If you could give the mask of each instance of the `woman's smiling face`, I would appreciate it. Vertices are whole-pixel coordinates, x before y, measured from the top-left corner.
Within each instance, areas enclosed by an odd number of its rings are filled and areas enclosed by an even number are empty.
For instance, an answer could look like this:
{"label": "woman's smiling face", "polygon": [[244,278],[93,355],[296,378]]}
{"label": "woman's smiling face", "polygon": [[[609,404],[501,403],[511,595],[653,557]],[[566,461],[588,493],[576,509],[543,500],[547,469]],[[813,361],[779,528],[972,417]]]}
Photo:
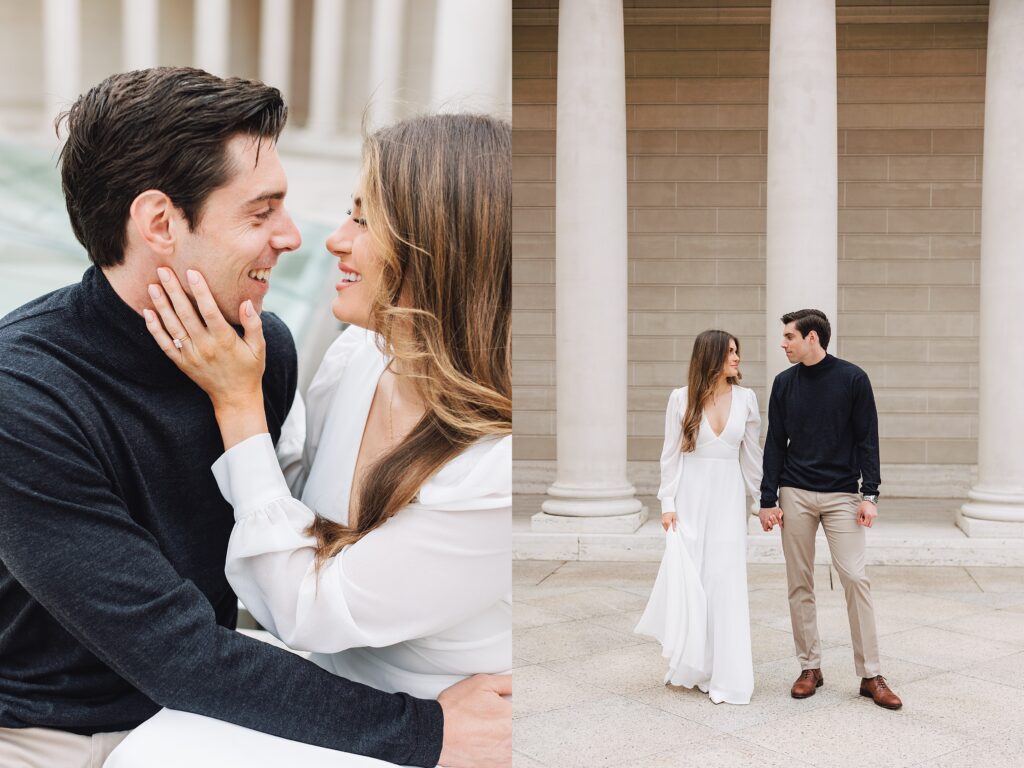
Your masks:
{"label": "woman's smiling face", "polygon": [[338,268],[342,274],[336,285],[336,296],[332,304],[332,312],[338,320],[372,330],[371,307],[380,282],[381,267],[365,215],[364,205],[363,178],[361,174],[352,195],[352,206],[347,219],[325,240],[328,251],[339,259]]}

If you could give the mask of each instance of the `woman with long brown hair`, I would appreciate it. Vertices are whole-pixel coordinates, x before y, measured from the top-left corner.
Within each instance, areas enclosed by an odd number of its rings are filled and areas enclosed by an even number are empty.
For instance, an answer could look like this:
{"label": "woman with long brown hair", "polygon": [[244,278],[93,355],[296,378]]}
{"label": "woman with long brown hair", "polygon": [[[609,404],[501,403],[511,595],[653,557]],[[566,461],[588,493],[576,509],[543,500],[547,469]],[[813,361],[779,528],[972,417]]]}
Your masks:
{"label": "woman with long brown hair", "polygon": [[635,631],[659,638],[670,666],[664,682],[699,689],[717,703],[749,704],[753,686],[746,576],[747,519],[744,486],[754,499],[759,499],[762,466],[759,442],[760,416],[755,392],[741,386],[739,339],[723,330],[707,330],[695,338],[688,374],[688,386],[671,392],[666,415],[665,440],[661,460],[661,484],[658,494],[662,507],[662,524],[666,531],[666,551],[649,603]]}
{"label": "woman with long brown hair", "polygon": [[[236,511],[226,566],[229,582],[257,621],[293,649],[312,652],[312,660],[331,672],[383,690],[429,699],[474,673],[506,673],[511,667],[511,598],[510,169],[511,157],[509,124],[483,115],[441,115],[409,119],[368,136],[348,218],[326,241],[340,271],[331,312],[349,326],[333,344],[305,394],[307,433],[294,497],[267,432],[261,388],[263,346],[258,312],[244,302],[239,311],[244,338],[225,323],[201,275],[189,271],[189,287],[206,324],[199,321],[176,280],[164,281],[167,297],[155,302],[161,318],[147,317],[148,328],[167,355],[210,396],[227,451],[214,466],[220,489]],[[291,742],[192,715],[173,713],[203,746],[203,764],[214,764],[210,750],[231,756],[225,763],[360,766],[383,763]],[[183,764],[187,745],[160,743],[161,758],[147,765]],[[270,270],[255,270],[252,279],[266,280]],[[492,765],[507,765],[507,755],[496,755]]]}

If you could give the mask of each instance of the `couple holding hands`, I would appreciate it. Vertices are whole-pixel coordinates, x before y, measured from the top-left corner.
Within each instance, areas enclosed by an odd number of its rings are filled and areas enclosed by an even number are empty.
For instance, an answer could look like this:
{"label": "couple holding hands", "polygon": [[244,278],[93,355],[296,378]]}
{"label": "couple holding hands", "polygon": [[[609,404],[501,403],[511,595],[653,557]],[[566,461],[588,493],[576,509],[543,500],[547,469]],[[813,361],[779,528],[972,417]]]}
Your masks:
{"label": "couple holding hands", "polygon": [[891,710],[903,705],[881,675],[875,620],[865,562],[865,530],[876,518],[880,477],[877,414],[870,382],[864,370],[827,353],[831,332],[828,319],[820,310],[806,309],[783,315],[783,348],[792,366],[774,378],[768,408],[769,425],[763,453],[759,444],[761,419],[755,392],[741,386],[739,339],[724,331],[708,330],[696,337],[688,373],[688,386],[671,392],[667,409],[659,495],[667,546],[649,602],[635,631],[658,639],[670,664],[665,683],[702,690],[715,703],[748,704],[754,688],[746,573],[747,513],[746,492],[754,499],[763,531],[781,530],[794,643],[802,671],[790,690],[794,698],[808,698],[824,683],[814,595],[815,534],[821,525],[845,594],[860,694]]}
{"label": "couple holding hands", "polygon": [[[67,114],[60,171],[71,224],[93,263],[80,282],[31,301],[0,321],[0,528],[0,766],[120,768],[174,766],[450,766],[507,768],[511,762],[511,644],[510,125],[481,115],[433,115],[408,119],[367,136],[350,211],[325,244],[340,269],[330,312],[349,326],[331,346],[302,400],[297,393],[297,350],[284,323],[261,309],[273,269],[302,239],[284,204],[288,183],[275,147],[288,113],[279,91],[264,84],[185,68],[158,68],[114,75],[80,97]],[[262,626],[310,660],[234,631],[239,596]]]}

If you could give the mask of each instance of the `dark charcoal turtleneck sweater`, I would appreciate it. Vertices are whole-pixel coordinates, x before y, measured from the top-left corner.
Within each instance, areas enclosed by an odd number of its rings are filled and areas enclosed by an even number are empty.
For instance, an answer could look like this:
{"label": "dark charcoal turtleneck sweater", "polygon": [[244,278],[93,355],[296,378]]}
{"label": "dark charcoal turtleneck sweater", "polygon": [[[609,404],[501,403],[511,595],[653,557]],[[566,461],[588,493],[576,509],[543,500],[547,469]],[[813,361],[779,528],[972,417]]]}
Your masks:
{"label": "dark charcoal turtleneck sweater", "polygon": [[[0,728],[47,727],[85,734],[133,728],[164,706],[206,715],[283,737],[405,764],[435,766],[441,749],[442,715],[438,703],[383,692],[339,678],[304,660],[234,631],[237,601],[224,576],[224,560],[234,514],[220,494],[210,468],[223,446],[208,397],[169,361],[147,333],[143,319],[118,297],[101,271],[91,267],[81,282],[37,299],[0,320]],[[279,318],[263,315],[268,354],[264,391],[270,432],[276,441],[296,388],[296,359],[291,337]]]}
{"label": "dark charcoal turtleneck sweater", "polygon": [[877,494],[880,481],[877,414],[870,382],[865,372],[847,361],[827,355],[818,364],[807,366],[798,363],[776,376],[771,391],[768,416],[769,424],[764,451],[764,471],[761,489],[761,508],[771,508],[777,504],[779,487],[790,487],[819,492],[857,492],[859,479],[861,493]]}

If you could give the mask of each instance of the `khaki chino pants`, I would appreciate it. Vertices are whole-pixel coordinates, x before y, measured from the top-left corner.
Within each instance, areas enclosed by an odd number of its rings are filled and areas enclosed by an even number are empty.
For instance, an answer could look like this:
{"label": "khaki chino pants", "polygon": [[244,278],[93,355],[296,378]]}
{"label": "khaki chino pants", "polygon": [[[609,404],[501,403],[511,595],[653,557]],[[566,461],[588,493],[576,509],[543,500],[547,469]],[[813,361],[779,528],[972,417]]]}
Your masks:
{"label": "khaki chino pants", "polygon": [[100,733],[91,736],[75,734],[50,728],[28,728],[20,729],[0,728],[0,765],[4,768],[100,768],[109,755],[131,731]]}
{"label": "khaki chino pants", "polygon": [[856,522],[861,497],[855,493],[821,493],[783,486],[779,493],[779,504],[783,511],[782,542],[786,565],[790,610],[795,647],[802,669],[821,669],[821,648],[817,625],[814,586],[815,537],[819,523],[824,529],[833,563],[845,593],[856,671],[861,678],[868,678],[881,674],[876,626],[865,561],[865,529]]}

